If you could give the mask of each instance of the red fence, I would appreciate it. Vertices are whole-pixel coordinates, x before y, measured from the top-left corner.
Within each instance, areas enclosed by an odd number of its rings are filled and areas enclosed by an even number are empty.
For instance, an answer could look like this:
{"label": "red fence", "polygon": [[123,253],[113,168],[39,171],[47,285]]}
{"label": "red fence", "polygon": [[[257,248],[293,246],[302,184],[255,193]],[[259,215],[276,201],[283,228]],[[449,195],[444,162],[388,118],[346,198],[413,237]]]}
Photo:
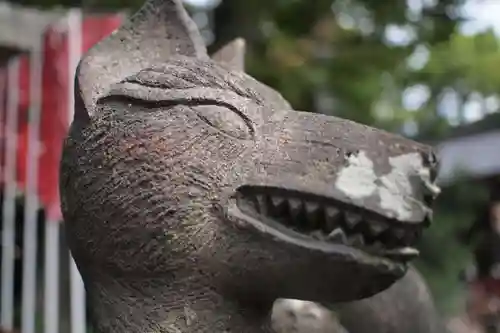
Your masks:
{"label": "red fence", "polygon": [[[16,192],[23,192],[26,198],[24,225],[23,280],[22,284],[23,294],[21,328],[23,333],[35,333],[35,305],[37,282],[34,277],[37,265],[45,265],[44,292],[44,333],[58,332],[57,320],[59,311],[57,279],[58,265],[58,223],[45,223],[45,258],[43,263],[37,262],[36,244],[36,212],[40,206],[46,209],[47,221],[57,222],[61,220],[59,205],[58,180],[59,162],[63,140],[73,114],[73,94],[74,72],[81,54],[118,27],[123,15],[84,16],[77,10],[71,10],[66,18],[49,26],[40,35],[40,43],[32,54],[23,54],[11,60],[5,68],[0,68],[0,181],[4,192],[2,206],[2,244],[1,327],[8,330],[13,328],[14,301],[12,293],[14,276],[14,250],[15,217],[13,211]],[[81,313],[84,307],[71,301],[72,321],[80,321],[72,325],[72,333],[85,332],[85,315]],[[81,286],[75,278],[70,289],[77,302],[84,302]],[[71,274],[77,274],[73,262]]]}
{"label": "red fence", "polygon": [[[43,205],[54,210],[56,221],[60,216],[58,211],[59,204],[58,189],[58,167],[62,141],[67,129],[71,112],[68,108],[69,91],[71,86],[69,71],[71,66],[69,57],[70,53],[69,28],[59,22],[49,27],[43,34],[42,59],[42,93],[40,123],[36,125],[29,121],[30,97],[30,57],[35,55],[26,54],[20,57],[19,71],[18,134],[17,173],[17,182],[21,189],[25,187],[27,155],[29,140],[28,135],[30,126],[40,126],[39,139],[32,144],[39,144],[39,173],[44,176],[39,179],[37,193]],[[81,48],[77,53],[85,52],[97,42],[114,30],[120,24],[121,18],[120,14],[111,16],[87,17],[82,20],[81,25],[80,40]],[[6,95],[7,91],[1,92]]]}

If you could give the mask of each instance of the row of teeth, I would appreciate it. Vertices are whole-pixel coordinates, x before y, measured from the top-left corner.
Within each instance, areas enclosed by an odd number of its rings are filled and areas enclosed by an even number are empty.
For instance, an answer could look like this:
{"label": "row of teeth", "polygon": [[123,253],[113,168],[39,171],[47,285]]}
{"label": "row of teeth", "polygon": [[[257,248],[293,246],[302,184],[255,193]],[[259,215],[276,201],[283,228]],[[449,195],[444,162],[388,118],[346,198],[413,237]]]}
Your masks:
{"label": "row of teeth", "polygon": [[399,248],[412,245],[418,237],[418,229],[412,230],[408,228],[390,226],[381,219],[365,218],[362,213],[347,212],[329,204],[322,204],[317,202],[274,195],[270,196],[260,194],[251,196],[254,208],[259,215],[269,217],[294,230],[318,240],[344,244],[360,248],[376,250]]}

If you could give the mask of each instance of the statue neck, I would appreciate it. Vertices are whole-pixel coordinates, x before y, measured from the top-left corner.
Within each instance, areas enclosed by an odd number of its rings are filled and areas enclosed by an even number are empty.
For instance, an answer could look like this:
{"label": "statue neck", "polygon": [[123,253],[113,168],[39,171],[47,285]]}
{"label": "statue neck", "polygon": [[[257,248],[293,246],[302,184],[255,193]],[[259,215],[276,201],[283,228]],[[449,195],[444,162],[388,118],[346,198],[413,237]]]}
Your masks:
{"label": "statue neck", "polygon": [[161,333],[222,333],[227,332],[250,333],[269,333],[273,332],[269,327],[269,315],[271,304],[263,312],[262,307],[247,306],[241,302],[227,300],[211,288],[196,281],[165,281],[165,279],[135,280],[137,281],[124,280],[100,281],[87,286],[91,311],[95,332],[100,333],[156,332]]}

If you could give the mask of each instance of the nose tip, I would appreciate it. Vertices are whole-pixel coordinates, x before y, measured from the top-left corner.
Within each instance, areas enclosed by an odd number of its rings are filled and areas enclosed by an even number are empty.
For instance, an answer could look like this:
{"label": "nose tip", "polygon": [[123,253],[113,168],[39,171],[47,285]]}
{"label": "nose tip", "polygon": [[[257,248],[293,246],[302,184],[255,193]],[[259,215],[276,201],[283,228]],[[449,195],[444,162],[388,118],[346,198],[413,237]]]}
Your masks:
{"label": "nose tip", "polygon": [[437,196],[441,193],[441,189],[437,186],[436,181],[438,173],[439,164],[436,156],[434,152],[430,151],[428,154],[422,153],[422,158],[423,164],[425,168],[421,169],[419,172],[421,179],[423,187],[423,196],[425,204],[431,205],[434,201]]}
{"label": "nose tip", "polygon": [[440,186],[437,186],[436,181],[439,169],[439,163],[434,151],[431,151],[427,154],[422,154],[423,165],[428,168],[421,169],[420,174],[423,195],[422,195],[424,204],[427,206],[427,212],[426,217],[424,221],[424,226],[427,227],[432,223],[433,217],[433,205],[437,197],[441,192]]}

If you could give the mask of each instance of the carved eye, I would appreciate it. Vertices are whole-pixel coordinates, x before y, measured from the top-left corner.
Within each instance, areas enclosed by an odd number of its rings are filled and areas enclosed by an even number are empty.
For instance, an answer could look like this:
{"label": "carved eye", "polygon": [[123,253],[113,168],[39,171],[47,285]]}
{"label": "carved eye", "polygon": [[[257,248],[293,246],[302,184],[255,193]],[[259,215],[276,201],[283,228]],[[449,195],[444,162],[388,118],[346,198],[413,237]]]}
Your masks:
{"label": "carved eye", "polygon": [[216,105],[202,105],[194,107],[194,108],[200,118],[211,126],[228,135],[238,139],[249,140],[253,138],[254,132],[251,121],[247,118],[234,111],[229,108]]}

